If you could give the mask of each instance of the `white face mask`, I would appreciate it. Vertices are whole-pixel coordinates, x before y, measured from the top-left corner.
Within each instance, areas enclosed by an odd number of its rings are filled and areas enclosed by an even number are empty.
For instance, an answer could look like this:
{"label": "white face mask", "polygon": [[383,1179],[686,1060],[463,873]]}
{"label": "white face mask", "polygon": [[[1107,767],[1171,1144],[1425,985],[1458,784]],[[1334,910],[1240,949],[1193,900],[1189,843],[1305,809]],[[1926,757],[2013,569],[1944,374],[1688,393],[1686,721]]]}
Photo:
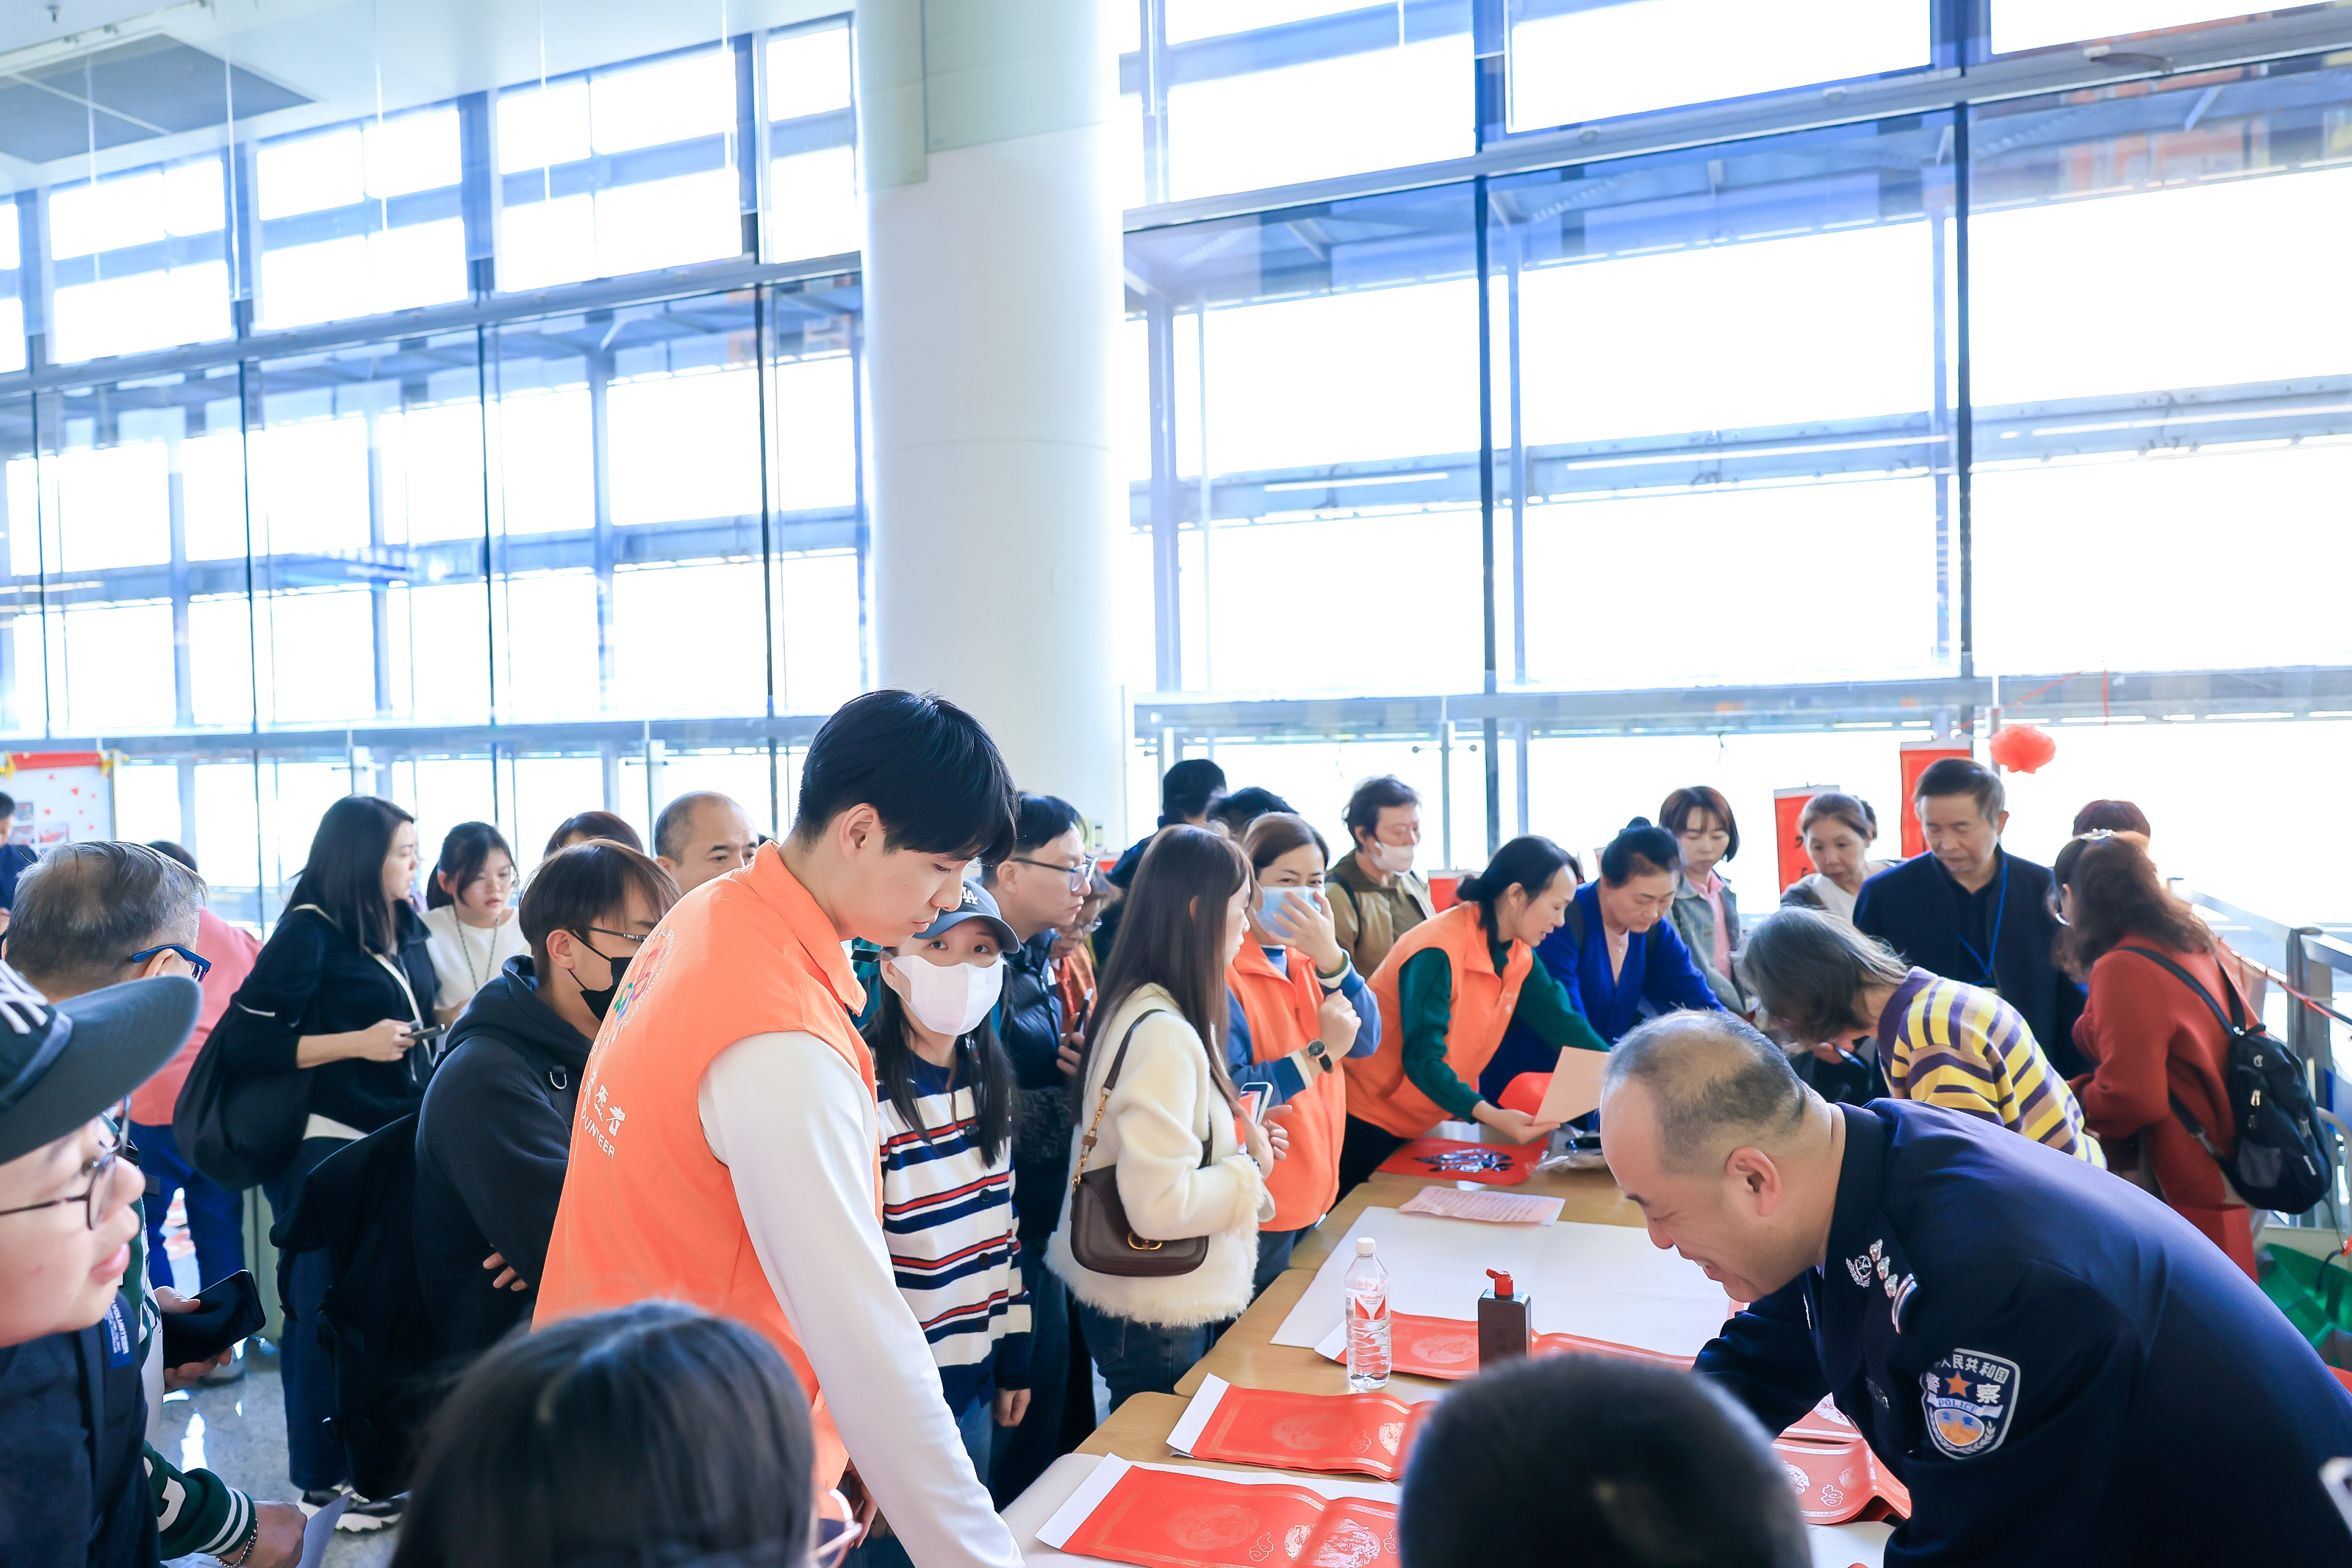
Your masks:
{"label": "white face mask", "polygon": [[891,956],[887,961],[906,983],[901,996],[910,1012],[926,1029],[956,1039],[971,1031],[988,1017],[1000,997],[1004,968],[1001,961],[982,967],[967,963],[938,965],[918,955]]}
{"label": "white face mask", "polygon": [[1384,874],[1394,874],[1410,871],[1414,862],[1417,846],[1391,844],[1382,841],[1373,840],[1370,852],[1374,869]]}

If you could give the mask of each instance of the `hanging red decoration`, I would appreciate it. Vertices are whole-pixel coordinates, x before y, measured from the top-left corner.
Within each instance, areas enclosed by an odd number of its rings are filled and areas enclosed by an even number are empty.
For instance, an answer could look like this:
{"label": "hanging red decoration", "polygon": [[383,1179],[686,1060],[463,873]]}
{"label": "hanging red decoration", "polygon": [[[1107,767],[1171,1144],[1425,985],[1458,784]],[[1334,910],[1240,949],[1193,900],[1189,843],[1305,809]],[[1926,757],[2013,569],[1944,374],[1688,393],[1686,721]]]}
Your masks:
{"label": "hanging red decoration", "polygon": [[1990,740],[1988,749],[1991,760],[2002,768],[2020,773],[2033,773],[2053,758],[2057,748],[2054,741],[2042,730],[2031,725],[2015,724],[2003,726]]}

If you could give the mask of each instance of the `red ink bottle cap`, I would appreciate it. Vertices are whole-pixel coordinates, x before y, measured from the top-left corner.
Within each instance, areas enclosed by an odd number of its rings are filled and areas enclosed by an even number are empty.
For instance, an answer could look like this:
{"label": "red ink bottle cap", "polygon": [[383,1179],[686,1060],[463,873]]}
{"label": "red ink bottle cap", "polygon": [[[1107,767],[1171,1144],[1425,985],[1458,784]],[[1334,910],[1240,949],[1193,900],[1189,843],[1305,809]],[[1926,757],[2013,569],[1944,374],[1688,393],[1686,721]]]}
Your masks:
{"label": "red ink bottle cap", "polygon": [[1508,1272],[1488,1269],[1486,1272],[1494,1282],[1495,1293],[1497,1298],[1508,1298],[1515,1295],[1513,1278]]}

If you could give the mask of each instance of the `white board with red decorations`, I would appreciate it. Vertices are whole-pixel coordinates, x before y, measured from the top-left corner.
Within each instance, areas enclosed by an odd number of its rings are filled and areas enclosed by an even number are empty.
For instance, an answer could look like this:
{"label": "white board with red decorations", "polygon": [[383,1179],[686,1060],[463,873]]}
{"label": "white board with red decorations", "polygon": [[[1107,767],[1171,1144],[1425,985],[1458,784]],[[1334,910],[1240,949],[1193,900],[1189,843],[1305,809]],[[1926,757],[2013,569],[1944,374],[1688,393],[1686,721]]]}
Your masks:
{"label": "white board with red decorations", "polygon": [[16,800],[16,816],[7,824],[7,841],[26,844],[41,852],[65,842],[111,839],[114,835],[113,773],[119,753],[91,752],[16,752],[0,754],[0,789]]}

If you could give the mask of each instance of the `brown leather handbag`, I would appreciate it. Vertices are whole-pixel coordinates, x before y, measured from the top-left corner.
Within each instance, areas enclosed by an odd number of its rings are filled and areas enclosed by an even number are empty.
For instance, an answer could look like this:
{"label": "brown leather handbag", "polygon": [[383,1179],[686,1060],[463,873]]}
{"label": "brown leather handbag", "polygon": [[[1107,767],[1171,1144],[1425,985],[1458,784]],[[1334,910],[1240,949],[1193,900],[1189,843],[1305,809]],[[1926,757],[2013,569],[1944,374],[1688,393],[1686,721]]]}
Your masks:
{"label": "brown leather handbag", "polygon": [[[1097,1112],[1082,1142],[1072,1185],[1069,1246],[1076,1262],[1093,1272],[1116,1277],[1147,1278],[1180,1275],[1197,1270],[1206,1259],[1210,1239],[1205,1236],[1160,1241],[1139,1237],[1130,1227],[1118,1189],[1116,1165],[1090,1172],[1084,1166],[1098,1141],[1098,1128],[1136,1028],[1160,1008],[1141,1013],[1127,1029],[1106,1077]],[[1203,1137],[1202,1166],[1208,1166],[1212,1137]]]}

